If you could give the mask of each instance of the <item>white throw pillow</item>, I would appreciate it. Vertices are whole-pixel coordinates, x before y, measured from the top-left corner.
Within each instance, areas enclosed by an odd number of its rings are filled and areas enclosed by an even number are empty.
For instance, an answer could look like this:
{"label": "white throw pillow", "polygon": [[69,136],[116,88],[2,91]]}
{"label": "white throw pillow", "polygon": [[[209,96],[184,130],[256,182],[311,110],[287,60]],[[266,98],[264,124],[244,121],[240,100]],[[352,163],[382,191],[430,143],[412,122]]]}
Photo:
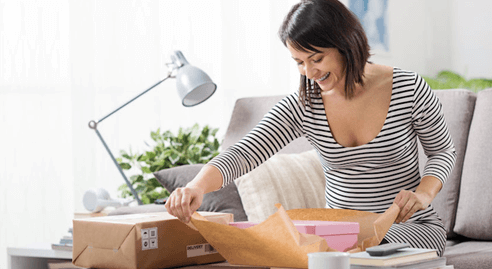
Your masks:
{"label": "white throw pillow", "polygon": [[235,182],[245,211],[249,221],[258,222],[262,222],[277,211],[275,204],[280,203],[286,210],[302,208],[323,208],[325,204],[324,192],[325,186],[325,181],[322,167],[315,149],[297,154],[277,154],[272,157],[255,169],[239,178]]}

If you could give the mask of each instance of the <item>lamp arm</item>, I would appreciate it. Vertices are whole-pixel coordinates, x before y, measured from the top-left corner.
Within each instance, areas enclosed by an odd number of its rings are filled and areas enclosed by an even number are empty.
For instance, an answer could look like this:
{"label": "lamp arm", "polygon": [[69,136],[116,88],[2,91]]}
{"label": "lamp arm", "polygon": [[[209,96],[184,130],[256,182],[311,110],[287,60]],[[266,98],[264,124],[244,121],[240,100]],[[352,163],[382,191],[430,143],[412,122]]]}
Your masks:
{"label": "lamp arm", "polygon": [[136,191],[132,186],[132,185],[127,178],[122,169],[118,163],[107,145],[104,140],[102,136],[98,130],[96,128],[95,131],[110,156],[116,167],[117,167],[125,182],[129,188],[132,194],[137,201],[139,205],[142,205],[143,204],[139,197]]}
{"label": "lamp arm", "polygon": [[160,84],[164,81],[171,77],[171,71],[166,77],[155,84],[149,88],[133,98],[107,115],[102,118],[98,121],[96,122],[98,123],[102,122],[102,121],[118,111],[140,97],[141,96],[149,91]]}
{"label": "lamp arm", "polygon": [[94,130],[103,144],[108,153],[125,181],[131,192],[137,201],[139,205],[143,204],[134,188],[133,188],[131,183],[129,181],[118,163],[109,148],[101,135],[97,129],[97,125],[104,120],[121,109],[140,97],[141,96],[160,84],[167,79],[172,77],[172,70],[166,77],[155,84],[149,88],[133,98],[107,115],[102,118],[97,122],[93,121],[89,121],[89,127]]}

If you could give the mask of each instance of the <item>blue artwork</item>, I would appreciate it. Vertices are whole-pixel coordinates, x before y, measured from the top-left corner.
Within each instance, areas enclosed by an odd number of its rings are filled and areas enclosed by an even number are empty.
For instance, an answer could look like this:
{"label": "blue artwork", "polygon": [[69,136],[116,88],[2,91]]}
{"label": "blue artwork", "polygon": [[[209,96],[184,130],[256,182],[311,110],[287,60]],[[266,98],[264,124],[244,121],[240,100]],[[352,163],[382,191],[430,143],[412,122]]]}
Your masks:
{"label": "blue artwork", "polygon": [[388,0],[349,0],[349,8],[359,19],[363,26],[372,50],[389,51],[387,29],[387,17],[386,19],[387,13],[386,11],[387,9]]}

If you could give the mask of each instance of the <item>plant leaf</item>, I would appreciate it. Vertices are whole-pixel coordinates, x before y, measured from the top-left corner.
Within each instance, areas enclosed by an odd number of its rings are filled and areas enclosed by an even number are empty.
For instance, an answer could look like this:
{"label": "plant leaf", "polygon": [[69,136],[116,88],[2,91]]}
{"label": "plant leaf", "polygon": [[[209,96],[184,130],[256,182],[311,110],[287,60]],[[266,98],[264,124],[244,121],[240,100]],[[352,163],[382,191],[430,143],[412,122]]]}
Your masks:
{"label": "plant leaf", "polygon": [[152,170],[148,168],[150,167],[141,167],[141,169],[143,173],[148,173],[146,174],[151,173],[154,171],[150,171]]}
{"label": "plant leaf", "polygon": [[147,159],[147,155],[143,154],[142,154],[137,157],[137,161],[141,162],[142,161],[146,161]]}
{"label": "plant leaf", "polygon": [[123,170],[127,170],[131,169],[131,165],[128,163],[121,163],[119,164],[120,166]]}
{"label": "plant leaf", "polygon": [[439,72],[436,78],[423,77],[429,86],[433,89],[459,89],[457,88],[467,89],[472,91],[477,92],[484,89],[492,87],[492,83],[490,83],[491,79],[475,79],[467,80],[458,74],[447,70]]}
{"label": "plant leaf", "polygon": [[149,160],[154,159],[156,155],[153,151],[148,151],[146,152],[147,160]]}
{"label": "plant leaf", "polygon": [[[121,157],[117,159],[123,169],[128,170],[132,168],[140,170],[134,175],[130,176],[130,181],[133,187],[137,192],[143,203],[153,203],[156,199],[169,197],[169,192],[159,183],[155,177],[149,177],[152,173],[160,170],[187,164],[206,163],[219,154],[218,150],[220,146],[219,140],[215,137],[218,130],[217,128],[213,129],[206,125],[202,129],[198,124],[194,124],[191,128],[185,128],[180,127],[176,136],[170,131],[161,132],[160,128],[149,134],[154,144],[150,145],[145,142],[150,148],[141,154],[133,154],[131,148],[128,152],[120,151]],[[120,197],[132,197],[132,194],[125,183],[117,188],[120,193]]]}

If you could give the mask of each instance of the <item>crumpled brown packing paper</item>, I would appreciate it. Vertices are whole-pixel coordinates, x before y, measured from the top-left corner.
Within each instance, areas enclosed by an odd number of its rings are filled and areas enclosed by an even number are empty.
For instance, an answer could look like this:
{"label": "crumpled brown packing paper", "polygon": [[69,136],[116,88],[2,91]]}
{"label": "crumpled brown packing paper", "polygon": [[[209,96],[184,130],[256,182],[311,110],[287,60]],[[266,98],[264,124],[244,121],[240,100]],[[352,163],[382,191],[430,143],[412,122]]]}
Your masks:
{"label": "crumpled brown packing paper", "polygon": [[316,235],[299,233],[291,220],[314,220],[356,222],[360,223],[360,232],[358,238],[358,244],[348,252],[357,252],[379,244],[395,220],[400,210],[398,206],[394,204],[386,212],[382,214],[353,210],[335,209],[298,209],[286,211],[281,205],[277,204],[278,211],[262,223],[246,229],[210,222],[197,213],[192,216],[191,223],[202,235],[230,264],[275,267],[308,268],[308,252],[337,251],[329,248],[324,238]]}

